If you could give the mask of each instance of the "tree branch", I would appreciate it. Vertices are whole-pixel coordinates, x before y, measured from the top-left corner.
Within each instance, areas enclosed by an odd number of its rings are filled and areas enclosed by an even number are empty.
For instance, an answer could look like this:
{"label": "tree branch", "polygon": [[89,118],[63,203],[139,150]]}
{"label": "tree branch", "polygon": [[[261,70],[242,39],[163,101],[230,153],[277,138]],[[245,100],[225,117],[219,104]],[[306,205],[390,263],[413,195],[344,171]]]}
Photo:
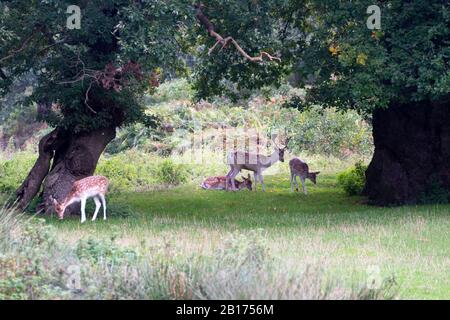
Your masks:
{"label": "tree branch", "polygon": [[6,75],[2,69],[0,65],[0,76],[3,80],[7,80],[8,79]]}
{"label": "tree branch", "polygon": [[33,32],[29,37],[25,39],[25,40],[19,48],[15,50],[10,51],[8,55],[0,59],[0,63],[1,63],[13,57],[22,51],[27,48],[28,44],[31,40],[35,34]]}
{"label": "tree branch", "polygon": [[209,19],[203,12],[204,4],[195,4],[194,6],[196,9],[196,17],[200,24],[205,27],[208,32],[210,36],[216,39],[216,43],[208,50],[208,56],[212,53],[219,44],[221,44],[221,50],[226,47],[230,42],[233,44],[240,54],[244,56],[244,58],[252,62],[256,62],[260,63],[264,62],[264,57],[266,57],[271,61],[276,60],[281,63],[281,59],[279,57],[273,56],[268,53],[264,51],[261,51],[259,56],[251,56],[242,48],[234,38],[230,37],[223,38],[221,35],[215,32],[215,28],[213,23]]}

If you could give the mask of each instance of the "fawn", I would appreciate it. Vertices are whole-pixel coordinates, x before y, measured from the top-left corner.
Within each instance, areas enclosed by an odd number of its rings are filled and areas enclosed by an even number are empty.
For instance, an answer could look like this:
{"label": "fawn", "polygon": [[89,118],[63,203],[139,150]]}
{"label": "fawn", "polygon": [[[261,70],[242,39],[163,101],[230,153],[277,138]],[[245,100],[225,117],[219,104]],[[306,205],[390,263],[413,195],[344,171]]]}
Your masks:
{"label": "fawn", "polygon": [[301,181],[304,194],[308,194],[307,193],[305,182],[306,179],[310,179],[316,185],[316,178],[320,171],[314,172],[309,172],[308,164],[297,158],[293,158],[293,159],[289,161],[290,172],[291,178],[290,176],[291,190],[293,193],[293,185],[295,181],[296,187],[297,192],[299,187],[296,177],[299,176]]}
{"label": "fawn", "polygon": [[[209,177],[204,180],[201,185],[202,189],[215,190],[225,190],[227,189],[226,185],[227,177],[225,176],[215,176],[213,177]],[[252,182],[250,177],[250,173],[247,178],[243,177],[243,181],[234,180],[236,185],[239,190],[245,189],[246,188],[251,191],[252,189]]]}
{"label": "fawn", "polygon": [[92,221],[96,220],[98,212],[103,203],[103,211],[104,215],[103,219],[106,220],[106,204],[105,195],[107,191],[109,183],[108,178],[101,176],[90,176],[74,182],[71,190],[65,199],[61,202],[59,202],[51,196],[50,198],[54,205],[55,211],[57,212],[59,219],[63,219],[65,210],[71,204],[81,201],[81,223],[86,222],[85,206],[88,198],[93,198],[95,202],[96,208],[93,216]]}

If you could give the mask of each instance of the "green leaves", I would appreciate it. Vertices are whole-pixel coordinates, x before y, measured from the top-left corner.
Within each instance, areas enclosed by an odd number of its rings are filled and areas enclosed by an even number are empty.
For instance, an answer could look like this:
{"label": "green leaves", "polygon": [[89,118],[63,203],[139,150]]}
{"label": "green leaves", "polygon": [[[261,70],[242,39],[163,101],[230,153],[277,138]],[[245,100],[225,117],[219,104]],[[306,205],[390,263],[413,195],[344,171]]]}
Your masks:
{"label": "green leaves", "polygon": [[[373,3],[366,1],[336,1],[332,0],[290,1],[273,0],[257,6],[250,1],[228,1],[222,5],[212,1],[208,2],[207,13],[221,33],[236,37],[243,46],[250,51],[268,48],[276,52],[281,52],[282,64],[251,65],[242,60],[233,50],[224,50],[209,56],[201,56],[201,64],[196,71],[196,87],[199,96],[222,94],[231,94],[225,84],[229,81],[236,84],[237,89],[261,87],[265,84],[277,84],[277,80],[288,74],[295,74],[298,86],[311,86],[307,99],[309,103],[318,103],[343,109],[352,108],[364,113],[371,113],[374,109],[386,107],[391,103],[432,99],[437,99],[450,92],[449,68],[450,44],[448,38],[450,22],[449,7],[438,0],[425,2],[417,0],[405,2],[398,0],[380,3],[381,15],[381,30],[369,30],[366,25],[367,7]],[[206,47],[212,45],[212,39],[202,33],[202,40]],[[259,16],[263,10],[266,14]]]}
{"label": "green leaves", "polygon": [[[67,8],[74,1],[33,1],[18,0],[13,2],[7,2],[8,10],[0,13],[1,28],[0,45],[0,68],[9,77],[0,84],[0,94],[9,92],[11,82],[30,72],[35,76],[33,96],[28,100],[45,106],[46,112],[40,116],[52,126],[59,126],[75,132],[81,132],[108,126],[119,126],[140,120],[143,116],[142,96],[148,89],[152,71],[158,67],[173,69],[179,67],[178,48],[174,38],[179,28],[179,24],[186,16],[187,3],[183,1],[173,1],[169,2],[153,1],[129,2],[117,0],[100,1],[96,0],[79,3],[81,11],[81,29],[66,29]],[[118,72],[108,73],[107,66],[111,66]],[[6,5],[1,3],[3,10]],[[107,79],[110,85],[105,85]]]}
{"label": "green leaves", "polygon": [[[149,0],[134,2],[115,0],[81,2],[81,29],[70,30],[65,27],[67,18],[66,9],[73,1],[34,1],[18,0],[0,3],[0,94],[6,94],[15,80],[30,72],[36,76],[35,91],[30,101],[49,106],[56,104],[60,105],[58,112],[48,112],[43,118],[53,126],[63,126],[73,130],[86,130],[105,125],[119,125],[139,121],[143,117],[141,98],[152,86],[152,76],[156,70],[163,75],[193,75],[197,99],[219,94],[238,97],[238,93],[269,85],[279,85],[287,75],[295,75],[297,86],[310,86],[306,103],[319,103],[344,109],[351,108],[366,113],[394,102],[436,99],[450,92],[449,61],[450,51],[449,30],[450,9],[439,0],[406,2],[397,0],[381,3],[381,30],[369,30],[366,25],[368,1],[311,0],[307,1],[279,0],[257,1],[250,0],[204,1],[206,14],[217,32],[224,37],[231,35],[251,57],[264,51],[281,57],[282,62],[254,63],[248,61],[231,45],[223,49],[217,48],[208,56],[208,50],[217,41],[196,21],[193,3],[185,0],[165,1]],[[140,66],[143,76],[142,81],[131,81],[121,90],[107,89],[99,83],[97,76],[108,64],[120,69],[130,63]]]}

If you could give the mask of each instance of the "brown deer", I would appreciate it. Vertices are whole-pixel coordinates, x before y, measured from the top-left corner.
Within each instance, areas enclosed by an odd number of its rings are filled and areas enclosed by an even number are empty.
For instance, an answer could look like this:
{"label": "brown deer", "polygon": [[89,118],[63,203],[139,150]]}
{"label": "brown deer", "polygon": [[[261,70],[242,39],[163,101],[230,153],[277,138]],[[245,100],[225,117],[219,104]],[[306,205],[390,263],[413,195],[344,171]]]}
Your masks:
{"label": "brown deer", "polygon": [[[204,180],[201,185],[202,189],[213,190],[225,190],[227,189],[226,185],[227,177],[225,176],[215,176],[213,177],[209,177]],[[252,182],[249,173],[247,178],[243,177],[243,181],[235,180],[235,184],[236,184],[238,189],[241,190],[247,188],[248,190],[252,190]]]}
{"label": "brown deer", "polygon": [[228,153],[227,161],[230,167],[230,170],[227,175],[227,188],[229,183],[232,191],[237,189],[234,183],[234,179],[239,172],[244,169],[254,172],[255,188],[255,192],[257,189],[257,185],[258,179],[261,183],[263,192],[265,192],[265,186],[262,172],[274,164],[278,161],[284,162],[284,155],[289,138],[285,140],[285,147],[280,148],[272,139],[274,146],[274,150],[271,155],[267,156],[257,153],[252,153],[240,151],[236,151]]}
{"label": "brown deer", "polygon": [[316,178],[320,171],[314,172],[309,172],[308,164],[297,158],[293,158],[293,159],[289,161],[290,172],[291,178],[290,176],[291,190],[293,193],[293,185],[295,181],[296,187],[296,191],[298,191],[299,187],[296,177],[299,176],[302,183],[302,187],[304,194],[307,194],[306,186],[305,183],[306,179],[310,179],[316,185]]}
{"label": "brown deer", "polygon": [[92,221],[96,220],[99,209],[103,205],[104,220],[106,220],[106,204],[105,195],[108,189],[109,182],[107,178],[102,176],[90,176],[74,182],[71,190],[65,199],[61,203],[52,197],[50,198],[54,205],[55,211],[57,212],[59,219],[63,219],[65,210],[71,204],[81,201],[81,223],[86,222],[85,206],[88,198],[93,198],[95,202],[96,208],[93,216]]}

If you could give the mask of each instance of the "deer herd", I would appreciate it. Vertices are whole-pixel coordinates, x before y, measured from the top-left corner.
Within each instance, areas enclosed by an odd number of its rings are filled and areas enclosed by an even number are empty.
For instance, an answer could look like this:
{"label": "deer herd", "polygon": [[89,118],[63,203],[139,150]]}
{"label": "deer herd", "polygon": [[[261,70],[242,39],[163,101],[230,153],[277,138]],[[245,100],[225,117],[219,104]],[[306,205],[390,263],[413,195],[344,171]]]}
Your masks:
{"label": "deer herd", "polygon": [[[267,169],[279,161],[284,162],[284,155],[289,139],[287,139],[284,147],[280,147],[272,140],[274,146],[274,150],[271,155],[267,156],[257,152],[255,153],[239,151],[233,151],[228,153],[227,160],[230,169],[226,176],[215,176],[204,179],[200,186],[204,189],[209,190],[229,190],[233,191],[246,189],[256,191],[258,180],[261,184],[263,193],[266,190],[263,175],[263,171]],[[81,223],[86,221],[85,207],[87,199],[93,198],[96,206],[92,220],[96,220],[98,212],[103,204],[103,219],[106,220],[106,203],[105,196],[108,189],[109,182],[107,178],[103,176],[90,176],[74,182],[71,189],[66,198],[59,202],[51,196],[50,198],[59,219],[63,219],[66,208],[74,203],[81,202]],[[295,190],[299,192],[299,185],[296,178],[299,176],[304,194],[307,194],[305,182],[307,178],[316,184],[316,178],[320,171],[314,172],[310,172],[307,163],[295,157],[289,161],[291,191],[294,192],[294,183],[296,186]],[[243,169],[254,173],[254,187],[249,173],[247,177],[242,176],[242,181],[237,180],[236,177]]]}

